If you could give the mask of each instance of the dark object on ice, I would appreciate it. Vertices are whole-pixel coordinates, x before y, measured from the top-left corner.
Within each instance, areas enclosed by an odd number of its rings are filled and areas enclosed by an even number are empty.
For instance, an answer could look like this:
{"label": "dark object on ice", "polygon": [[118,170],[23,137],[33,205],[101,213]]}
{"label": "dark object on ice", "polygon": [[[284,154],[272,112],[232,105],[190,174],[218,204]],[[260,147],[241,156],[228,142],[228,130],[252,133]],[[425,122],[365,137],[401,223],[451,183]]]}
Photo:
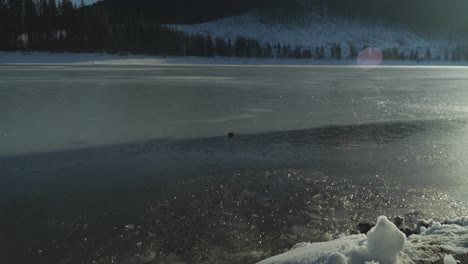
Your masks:
{"label": "dark object on ice", "polygon": [[230,132],[228,134],[229,139],[230,138],[234,138],[235,134],[236,133]]}
{"label": "dark object on ice", "polygon": [[408,237],[414,234],[416,234],[418,233],[414,230],[407,228],[400,228],[398,229],[406,235],[406,237]]}
{"label": "dark object on ice", "polygon": [[366,223],[360,223],[356,226],[359,233],[363,234],[367,234],[371,229],[371,228],[375,226],[374,224]]}
{"label": "dark object on ice", "polygon": [[419,220],[417,223],[416,231],[418,234],[421,233],[421,227],[425,227],[427,229],[431,227],[433,223],[433,221],[431,220],[428,221],[424,220]]}
{"label": "dark object on ice", "polygon": [[246,199],[247,199],[251,200],[255,198],[257,194],[256,193],[256,192],[249,191],[245,191],[241,193],[240,196]]}
{"label": "dark object on ice", "polygon": [[403,229],[405,227],[405,223],[404,218],[400,216],[396,216],[395,218],[394,216],[393,222],[399,229]]}
{"label": "dark object on ice", "polygon": [[395,218],[394,216],[393,222],[401,232],[402,232],[408,237],[414,234],[417,234],[416,230],[414,230],[407,228],[405,224],[405,220],[404,218],[400,216],[396,216]]}

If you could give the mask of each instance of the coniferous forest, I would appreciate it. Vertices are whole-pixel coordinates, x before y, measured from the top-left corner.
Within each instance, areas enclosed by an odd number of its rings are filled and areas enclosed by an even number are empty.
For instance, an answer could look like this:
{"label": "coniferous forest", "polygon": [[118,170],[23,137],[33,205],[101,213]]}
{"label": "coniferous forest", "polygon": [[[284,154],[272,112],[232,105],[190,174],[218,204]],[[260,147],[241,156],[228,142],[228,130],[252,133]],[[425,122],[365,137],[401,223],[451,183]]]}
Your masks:
{"label": "coniferous forest", "polygon": [[[468,37],[468,17],[464,15],[464,10],[468,10],[468,1],[460,0],[437,1],[433,0],[392,1],[378,0],[357,0],[353,1],[341,0],[208,0],[105,0],[89,6],[75,5],[69,0],[0,0],[0,50],[11,51],[95,52],[149,54],[185,56],[214,56],[303,58],[321,59],[325,58],[344,59],[342,47],[336,44],[331,47],[292,47],[275,43],[261,43],[254,39],[240,36],[235,39],[224,39],[213,36],[194,34],[190,35],[165,26],[167,24],[182,24],[199,23],[256,9],[271,16],[288,18],[300,16],[308,10],[304,7],[306,2],[323,13],[351,18],[374,18],[402,24],[430,33],[449,31],[444,33]],[[460,47],[449,51],[447,58],[433,58],[429,51],[424,54],[406,54],[393,49],[384,51],[384,58],[421,60],[428,59],[444,59],[459,60],[468,58],[468,49]],[[358,49],[351,44],[348,57],[355,57]]]}

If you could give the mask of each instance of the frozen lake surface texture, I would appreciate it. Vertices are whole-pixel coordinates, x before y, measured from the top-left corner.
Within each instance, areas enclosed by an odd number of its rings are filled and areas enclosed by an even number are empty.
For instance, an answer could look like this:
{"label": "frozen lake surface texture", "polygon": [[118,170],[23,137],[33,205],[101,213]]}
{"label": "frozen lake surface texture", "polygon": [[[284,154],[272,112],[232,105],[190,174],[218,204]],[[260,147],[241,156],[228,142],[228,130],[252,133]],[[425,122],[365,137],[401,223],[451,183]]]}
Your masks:
{"label": "frozen lake surface texture", "polygon": [[460,67],[383,67],[371,69],[325,66],[286,66],[86,65],[61,64],[11,65],[0,65],[0,263],[253,263],[284,252],[297,243],[326,241],[354,231],[357,222],[374,221],[379,216],[404,215],[408,226],[423,218],[438,219],[466,215],[468,144],[468,69]]}

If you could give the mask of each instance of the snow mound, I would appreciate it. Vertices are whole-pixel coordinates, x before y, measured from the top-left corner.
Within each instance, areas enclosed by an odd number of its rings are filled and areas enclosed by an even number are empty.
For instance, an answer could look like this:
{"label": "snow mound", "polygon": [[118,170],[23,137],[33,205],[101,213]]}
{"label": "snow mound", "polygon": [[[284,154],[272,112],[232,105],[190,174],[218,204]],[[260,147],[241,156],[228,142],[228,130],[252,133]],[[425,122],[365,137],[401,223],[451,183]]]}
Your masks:
{"label": "snow mound", "polygon": [[376,261],[381,264],[391,264],[396,262],[399,254],[404,248],[406,241],[406,236],[391,222],[384,216],[378,218],[376,226],[369,231],[367,235],[367,244],[363,247],[356,248],[351,253],[351,263],[362,263],[366,261]]}
{"label": "snow mound", "polygon": [[337,261],[336,263],[340,263],[339,261],[347,260],[346,253],[348,253],[355,248],[363,246],[367,239],[366,235],[354,235],[327,242],[309,244],[311,243],[303,243],[295,247],[290,251],[278,256],[270,258],[258,263],[261,264],[290,264],[301,263],[324,264],[335,263],[332,261]]}
{"label": "snow mound", "polygon": [[422,233],[417,235],[411,235],[407,240],[403,233],[398,230],[396,226],[385,217],[383,216],[378,218],[376,226],[370,230],[367,235],[356,235],[346,236],[333,241],[318,243],[302,243],[295,246],[292,250],[281,255],[270,258],[259,263],[262,264],[297,264],[301,263],[316,264],[328,264],[332,263],[339,264],[343,263],[356,264],[369,263],[390,264],[421,263],[440,261],[442,258],[445,264],[453,264],[457,263],[456,259],[451,255],[462,255],[468,253],[468,217],[464,217],[448,220],[442,223],[432,221],[432,226],[428,228],[421,228]]}
{"label": "snow mound", "polygon": [[378,218],[376,226],[369,231],[368,235],[354,235],[341,238],[333,241],[318,243],[303,243],[296,246],[292,250],[281,255],[264,260],[259,264],[267,264],[271,263],[280,264],[311,263],[310,264],[348,263],[355,264],[370,263],[391,264],[396,262],[401,263],[407,263],[406,258],[402,252],[406,242],[406,238],[404,234],[398,230],[398,228],[384,216]]}

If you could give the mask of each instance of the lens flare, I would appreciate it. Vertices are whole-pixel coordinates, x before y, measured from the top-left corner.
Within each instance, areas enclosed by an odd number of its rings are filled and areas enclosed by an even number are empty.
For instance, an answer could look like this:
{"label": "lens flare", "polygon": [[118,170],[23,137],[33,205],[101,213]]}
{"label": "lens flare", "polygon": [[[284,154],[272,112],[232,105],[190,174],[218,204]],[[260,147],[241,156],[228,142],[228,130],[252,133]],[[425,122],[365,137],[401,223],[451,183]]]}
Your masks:
{"label": "lens flare", "polygon": [[380,49],[373,47],[369,47],[371,48],[367,48],[360,52],[357,58],[357,65],[368,68],[371,68],[379,66],[382,62],[383,57]]}

